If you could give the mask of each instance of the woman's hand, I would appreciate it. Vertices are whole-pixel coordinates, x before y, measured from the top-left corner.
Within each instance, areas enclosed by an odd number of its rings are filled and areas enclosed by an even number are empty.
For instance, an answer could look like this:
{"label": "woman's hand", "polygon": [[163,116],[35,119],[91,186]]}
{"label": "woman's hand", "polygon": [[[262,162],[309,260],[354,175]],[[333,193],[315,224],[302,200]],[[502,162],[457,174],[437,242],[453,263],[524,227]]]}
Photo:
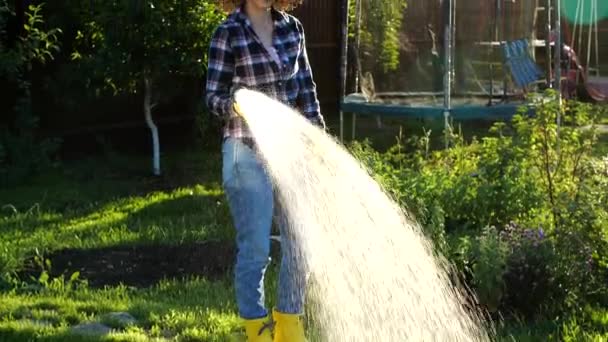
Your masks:
{"label": "woman's hand", "polygon": [[243,116],[242,111],[240,107],[236,101],[234,101],[233,104],[233,110],[236,115],[242,118],[243,118]]}

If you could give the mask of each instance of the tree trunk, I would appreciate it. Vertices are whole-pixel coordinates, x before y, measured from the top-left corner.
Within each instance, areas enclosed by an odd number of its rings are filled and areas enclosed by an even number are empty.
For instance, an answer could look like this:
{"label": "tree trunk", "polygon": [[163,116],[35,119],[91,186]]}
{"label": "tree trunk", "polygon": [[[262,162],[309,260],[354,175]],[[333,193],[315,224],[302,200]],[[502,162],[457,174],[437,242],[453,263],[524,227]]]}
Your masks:
{"label": "tree trunk", "polygon": [[153,174],[156,176],[160,176],[161,173],[160,168],[160,155],[159,138],[158,129],[153,120],[152,115],[151,92],[151,87],[149,79],[146,77],[144,77],[145,90],[144,95],[144,108],[145,118],[147,125],[151,132],[152,137],[153,149]]}

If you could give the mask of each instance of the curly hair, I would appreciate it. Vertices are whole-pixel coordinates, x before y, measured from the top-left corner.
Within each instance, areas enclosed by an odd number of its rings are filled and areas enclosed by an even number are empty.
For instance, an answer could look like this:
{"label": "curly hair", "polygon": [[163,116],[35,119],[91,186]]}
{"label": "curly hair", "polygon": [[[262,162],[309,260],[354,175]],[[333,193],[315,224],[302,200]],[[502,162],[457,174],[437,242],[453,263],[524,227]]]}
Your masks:
{"label": "curly hair", "polygon": [[[273,6],[278,10],[284,11],[288,11],[293,9],[302,4],[303,0],[275,0]],[[230,13],[236,8],[242,5],[246,0],[217,0],[219,3],[219,8],[223,9],[225,12]]]}

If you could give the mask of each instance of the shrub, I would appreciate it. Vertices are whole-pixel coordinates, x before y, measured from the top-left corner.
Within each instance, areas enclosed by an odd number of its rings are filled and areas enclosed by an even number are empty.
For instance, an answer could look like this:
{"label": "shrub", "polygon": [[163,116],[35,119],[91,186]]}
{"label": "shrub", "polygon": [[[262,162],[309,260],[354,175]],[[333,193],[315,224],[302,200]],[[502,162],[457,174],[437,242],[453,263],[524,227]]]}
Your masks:
{"label": "shrub", "polygon": [[11,111],[15,118],[4,125],[0,121],[0,183],[13,183],[25,179],[32,174],[50,165],[50,157],[55,151],[57,147],[57,140],[41,139],[37,136],[38,116],[32,111],[32,100],[29,77],[34,64],[48,62],[59,49],[58,38],[62,31],[58,29],[43,29],[44,19],[42,15],[42,5],[30,5],[26,13],[27,20],[24,26],[25,33],[16,39],[14,46],[9,46],[6,28],[9,21],[15,17],[13,10],[8,4],[6,0],[1,0],[0,5],[0,79],[9,84],[15,89],[17,98]]}
{"label": "shrub", "polygon": [[489,312],[514,315],[526,319],[534,319],[537,314],[545,312],[549,303],[560,298],[560,292],[556,290],[556,281],[553,273],[555,261],[554,245],[546,236],[542,229],[527,229],[513,222],[501,228],[492,227],[485,227],[479,235],[471,237],[467,235],[459,237],[457,241],[452,241],[452,258],[458,267],[463,273],[466,281],[473,289],[481,306]]}
{"label": "shrub", "polygon": [[497,312],[505,292],[504,276],[509,255],[508,245],[502,240],[494,227],[488,227],[483,230],[481,235],[476,238],[476,242],[470,252],[469,256],[473,278],[472,285],[476,292],[479,302],[490,312]]}
{"label": "shrub", "polygon": [[467,143],[458,135],[453,135],[450,149],[431,151],[428,133],[405,140],[400,137],[396,145],[384,153],[374,151],[368,142],[353,143],[351,150],[400,203],[416,217],[439,250],[447,254],[465,275],[466,280],[476,291],[481,303],[491,311],[499,310],[532,319],[540,314],[558,316],[579,312],[585,303],[605,303],[608,296],[608,193],[608,161],[597,157],[593,151],[598,139],[595,123],[606,111],[600,107],[578,102],[565,102],[561,108],[561,125],[556,125],[560,108],[555,101],[536,101],[533,116],[525,108],[509,122],[495,123],[487,136]]}
{"label": "shrub", "polygon": [[515,223],[510,223],[500,233],[501,239],[509,248],[509,256],[506,263],[506,270],[503,276],[506,292],[501,305],[504,312],[510,311],[527,319],[534,319],[537,315],[546,311],[553,302],[559,302],[563,299],[554,274],[555,253],[554,246],[551,240],[547,238],[542,228],[532,229],[522,227]]}

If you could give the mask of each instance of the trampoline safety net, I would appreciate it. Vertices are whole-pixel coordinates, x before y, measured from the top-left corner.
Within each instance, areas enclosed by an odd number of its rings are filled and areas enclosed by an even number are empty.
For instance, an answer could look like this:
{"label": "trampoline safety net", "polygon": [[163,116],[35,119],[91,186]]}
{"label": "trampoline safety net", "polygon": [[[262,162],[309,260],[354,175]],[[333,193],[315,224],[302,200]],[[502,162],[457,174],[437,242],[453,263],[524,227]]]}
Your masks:
{"label": "trampoline safety net", "polygon": [[[449,89],[451,107],[472,106],[487,107],[493,103],[502,104],[520,99],[523,90],[515,85],[505,67],[502,42],[523,39],[529,41],[529,54],[544,72],[547,56],[545,46],[547,16],[540,0],[486,1],[470,0],[351,0],[349,7],[347,90],[345,102],[360,102],[431,108],[443,108],[445,89]],[[449,88],[445,87],[448,78]]]}

